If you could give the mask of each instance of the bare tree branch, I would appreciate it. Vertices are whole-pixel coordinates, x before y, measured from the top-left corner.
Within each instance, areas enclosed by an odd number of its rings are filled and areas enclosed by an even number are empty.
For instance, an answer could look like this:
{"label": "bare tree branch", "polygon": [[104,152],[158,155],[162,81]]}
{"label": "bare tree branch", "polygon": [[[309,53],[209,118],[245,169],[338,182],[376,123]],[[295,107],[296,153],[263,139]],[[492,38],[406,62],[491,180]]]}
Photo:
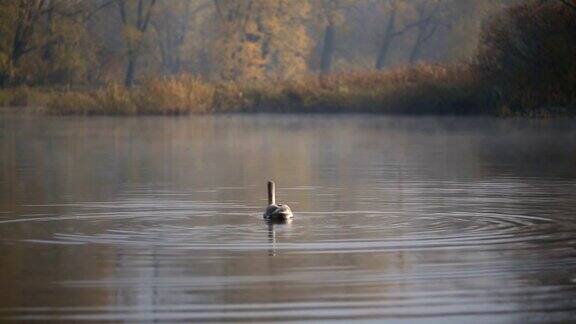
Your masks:
{"label": "bare tree branch", "polygon": [[575,4],[572,2],[568,0],[559,0],[560,2],[574,10],[576,10],[576,4]]}

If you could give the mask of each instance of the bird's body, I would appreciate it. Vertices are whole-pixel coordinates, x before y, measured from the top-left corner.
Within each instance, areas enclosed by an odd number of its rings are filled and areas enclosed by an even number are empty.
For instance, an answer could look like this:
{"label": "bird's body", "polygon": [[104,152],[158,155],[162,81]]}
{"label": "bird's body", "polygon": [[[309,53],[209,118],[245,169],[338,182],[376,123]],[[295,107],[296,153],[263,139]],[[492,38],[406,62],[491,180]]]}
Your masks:
{"label": "bird's body", "polygon": [[264,219],[272,221],[285,221],[289,220],[293,218],[293,214],[289,206],[284,204],[275,204],[275,186],[274,182],[270,181],[268,183],[268,205],[263,215]]}
{"label": "bird's body", "polygon": [[264,213],[264,218],[270,220],[284,220],[288,219],[293,218],[293,214],[289,206],[287,205],[279,204],[275,204],[273,205],[269,205],[266,209]]}

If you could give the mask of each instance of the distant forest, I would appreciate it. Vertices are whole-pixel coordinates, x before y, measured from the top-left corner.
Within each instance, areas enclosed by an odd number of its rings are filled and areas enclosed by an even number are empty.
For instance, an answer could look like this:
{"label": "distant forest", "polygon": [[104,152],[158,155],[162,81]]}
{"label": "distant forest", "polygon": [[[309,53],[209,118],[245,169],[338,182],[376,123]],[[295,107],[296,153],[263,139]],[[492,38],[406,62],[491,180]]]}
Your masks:
{"label": "distant forest", "polygon": [[[70,89],[94,89],[113,84],[129,88],[159,78],[192,77],[208,82],[288,82],[312,76],[356,75],[364,72],[367,79],[392,80],[374,76],[375,73],[420,67],[419,77],[463,74],[467,84],[474,78],[474,86],[466,90],[467,98],[456,103],[486,107],[496,100],[498,106],[514,110],[518,107],[555,106],[570,106],[574,103],[576,80],[576,1],[572,0],[194,0],[0,0],[0,85],[5,88],[22,86],[63,87]],[[296,104],[306,104],[306,100],[283,90],[282,95]],[[472,98],[470,92],[483,99]],[[502,97],[513,98],[504,103]]]}
{"label": "distant forest", "polygon": [[0,77],[3,85],[14,83],[41,84],[97,84],[115,80],[130,85],[140,79],[153,76],[186,73],[212,78],[236,79],[287,78],[310,72],[321,72],[376,69],[421,61],[442,62],[466,59],[474,53],[482,22],[511,1],[499,0],[194,0],[2,0],[0,10]]}

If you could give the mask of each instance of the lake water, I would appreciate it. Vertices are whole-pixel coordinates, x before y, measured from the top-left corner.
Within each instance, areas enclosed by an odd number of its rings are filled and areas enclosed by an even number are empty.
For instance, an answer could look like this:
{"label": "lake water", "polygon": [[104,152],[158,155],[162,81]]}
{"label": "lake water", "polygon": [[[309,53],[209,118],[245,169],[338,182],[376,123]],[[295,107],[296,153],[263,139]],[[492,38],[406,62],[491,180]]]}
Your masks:
{"label": "lake water", "polygon": [[[280,320],[395,322],[488,323],[568,322],[576,318],[576,121],[548,121],[464,118],[418,118],[367,116],[291,116],[281,115],[194,117],[72,118],[4,115],[0,116],[0,320],[112,321],[151,322],[184,321],[246,322]],[[289,204],[295,213],[294,223],[268,226],[261,217],[266,201],[266,180],[276,180],[278,200]]]}

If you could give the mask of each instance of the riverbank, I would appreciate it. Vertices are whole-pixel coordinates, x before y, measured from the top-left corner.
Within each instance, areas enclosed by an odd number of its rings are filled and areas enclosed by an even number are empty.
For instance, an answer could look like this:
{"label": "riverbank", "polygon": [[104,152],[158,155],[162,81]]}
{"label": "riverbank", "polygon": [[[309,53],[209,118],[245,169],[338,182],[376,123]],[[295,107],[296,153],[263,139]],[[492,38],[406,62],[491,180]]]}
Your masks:
{"label": "riverbank", "polygon": [[[477,66],[470,64],[449,65],[421,64],[413,66],[377,71],[334,74],[324,76],[312,75],[292,80],[276,80],[241,82],[211,82],[187,75],[148,80],[130,89],[114,83],[97,88],[23,87],[0,89],[0,107],[36,107],[25,112],[55,115],[170,115],[236,113],[364,113],[418,115],[476,115],[546,117],[563,117],[574,116],[576,109],[570,105],[539,106],[528,101],[533,97],[530,92],[514,102],[500,92],[498,86],[487,80]],[[519,101],[527,102],[530,106],[517,105]]]}
{"label": "riverbank", "polygon": [[0,90],[0,105],[5,106],[42,106],[45,113],[61,115],[164,115],[248,112],[287,113],[367,113],[400,114],[450,114],[459,115],[482,114],[499,114],[498,110],[490,101],[489,90],[482,87],[470,67],[463,65],[421,65],[403,67],[380,72],[361,72],[323,76],[307,76],[295,80],[247,82],[207,82],[197,78],[185,76],[149,80],[137,87],[128,89],[117,84],[91,89],[31,88],[24,87]]}

